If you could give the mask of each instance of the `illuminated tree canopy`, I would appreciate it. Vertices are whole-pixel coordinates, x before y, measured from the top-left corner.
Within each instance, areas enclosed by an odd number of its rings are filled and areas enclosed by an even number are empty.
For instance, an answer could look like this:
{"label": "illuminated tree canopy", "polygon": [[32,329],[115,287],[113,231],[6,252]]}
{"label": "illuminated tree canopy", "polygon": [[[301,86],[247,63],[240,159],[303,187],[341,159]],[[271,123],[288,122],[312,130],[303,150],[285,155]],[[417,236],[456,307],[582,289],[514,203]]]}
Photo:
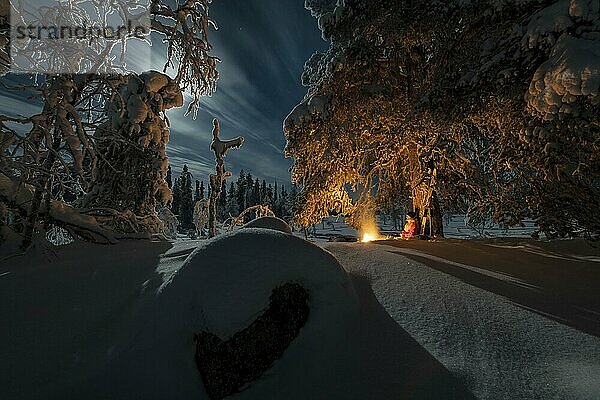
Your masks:
{"label": "illuminated tree canopy", "polygon": [[304,227],[335,211],[350,214],[365,207],[382,206],[398,198],[412,199],[412,206],[422,214],[431,212],[434,233],[441,234],[441,210],[464,211],[471,218],[491,218],[502,225],[517,225],[524,217],[533,217],[547,234],[560,236],[579,232],[600,232],[600,128],[599,124],[600,34],[598,2],[581,0],[431,1],[346,0],[341,2],[306,0],[306,5],[317,19],[324,38],[331,42],[328,51],[314,54],[306,63],[302,79],[308,90],[306,97],[290,114],[283,125],[287,140],[286,154],[295,160],[291,179],[303,188],[296,222]]}

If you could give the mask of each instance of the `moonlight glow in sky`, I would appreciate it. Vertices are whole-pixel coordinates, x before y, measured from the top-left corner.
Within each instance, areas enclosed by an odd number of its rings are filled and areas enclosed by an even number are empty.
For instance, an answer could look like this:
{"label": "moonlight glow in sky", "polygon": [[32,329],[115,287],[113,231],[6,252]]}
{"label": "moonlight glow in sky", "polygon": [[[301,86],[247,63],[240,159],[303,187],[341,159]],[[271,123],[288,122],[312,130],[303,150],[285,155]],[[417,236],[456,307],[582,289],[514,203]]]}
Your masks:
{"label": "moonlight glow in sky", "polygon": [[196,179],[206,180],[209,173],[214,170],[214,161],[209,149],[211,138],[211,120],[215,116],[222,120],[222,137],[227,138],[242,135],[246,138],[242,149],[228,154],[225,166],[236,175],[243,169],[262,179],[289,182],[291,161],[284,158],[283,151],[285,144],[282,128],[284,118],[306,93],[306,88],[301,86],[300,79],[304,63],[316,49],[326,49],[326,43],[322,40],[316,21],[304,7],[304,0],[217,0],[212,3],[210,14],[220,29],[216,32],[211,30],[209,38],[214,47],[213,54],[222,60],[218,67],[221,75],[216,93],[210,98],[205,98],[196,120],[183,116],[185,108],[170,112],[172,131],[168,152],[176,175],[184,163],[188,163]]}
{"label": "moonlight glow in sky", "polygon": [[[283,151],[285,143],[282,127],[284,118],[302,99],[306,92],[300,81],[304,63],[314,51],[326,49],[327,43],[321,38],[316,21],[304,7],[304,0],[215,0],[210,7],[210,15],[219,27],[218,31],[209,30],[209,39],[213,46],[212,55],[219,57],[222,61],[218,66],[220,77],[216,94],[203,99],[197,119],[184,116],[185,108],[168,111],[171,124],[171,135],[167,151],[175,176],[179,175],[183,164],[188,164],[195,179],[207,181],[209,173],[214,172],[214,157],[210,150],[212,119],[217,116],[221,121],[223,139],[244,135],[246,140],[242,149],[228,154],[225,166],[236,176],[242,168],[258,178],[287,183],[290,179],[289,169],[293,161],[284,158]],[[0,95],[0,111],[10,115],[29,115],[39,112],[40,104],[33,104],[21,94],[2,91]],[[152,57],[148,60],[147,49],[128,50],[135,64],[135,71],[152,69],[161,71],[165,63],[163,46],[153,38]],[[10,82],[23,80],[11,73],[3,79]],[[174,75],[173,70],[168,70],[167,74]]]}

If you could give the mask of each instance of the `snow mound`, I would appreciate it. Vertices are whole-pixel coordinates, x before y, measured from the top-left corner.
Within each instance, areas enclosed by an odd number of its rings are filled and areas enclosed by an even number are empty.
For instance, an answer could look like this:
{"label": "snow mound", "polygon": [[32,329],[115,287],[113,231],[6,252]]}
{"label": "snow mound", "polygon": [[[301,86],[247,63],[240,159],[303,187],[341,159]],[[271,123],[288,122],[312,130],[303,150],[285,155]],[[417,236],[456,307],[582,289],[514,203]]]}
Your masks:
{"label": "snow mound", "polygon": [[277,217],[265,216],[266,217],[261,217],[247,223],[243,228],[262,228],[274,230],[289,234],[293,234],[292,233],[290,226],[284,221]]}
{"label": "snow mound", "polygon": [[127,334],[112,351],[111,361],[74,395],[94,393],[94,398],[146,399],[208,399],[194,360],[194,334],[206,330],[225,340],[250,325],[269,304],[269,296],[274,288],[288,282],[298,283],[309,292],[310,315],[307,322],[279,360],[258,379],[232,398],[251,399],[283,398],[290,399],[310,399],[473,398],[449,376],[448,372],[395,323],[376,300],[367,282],[349,275],[330,253],[302,239],[273,230],[248,228],[218,237],[203,244],[192,253],[178,272],[172,275],[136,312],[137,318],[124,330]]}
{"label": "snow mound", "polygon": [[529,106],[547,120],[553,119],[557,114],[562,113],[577,115],[578,111],[574,104],[581,98],[585,98],[593,104],[598,104],[599,100],[600,76],[600,40],[589,40],[582,38],[576,38],[567,34],[562,34],[552,52],[551,57],[538,68],[530,85],[526,98]]}

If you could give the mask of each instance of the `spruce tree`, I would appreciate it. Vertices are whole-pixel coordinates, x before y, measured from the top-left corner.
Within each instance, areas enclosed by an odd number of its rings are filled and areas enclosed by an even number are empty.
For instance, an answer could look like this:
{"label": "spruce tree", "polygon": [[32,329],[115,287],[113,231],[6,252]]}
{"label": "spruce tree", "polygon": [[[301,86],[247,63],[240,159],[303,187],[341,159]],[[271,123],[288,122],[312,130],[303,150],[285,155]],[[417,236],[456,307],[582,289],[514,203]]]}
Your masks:
{"label": "spruce tree", "polygon": [[263,179],[261,184],[260,191],[259,199],[261,204],[268,204],[267,197],[268,197],[266,181]]}
{"label": "spruce tree", "polygon": [[202,180],[200,183],[200,198],[201,200],[205,198],[204,194],[205,190],[204,184]]}
{"label": "spruce tree", "polygon": [[181,183],[181,179],[179,178],[175,178],[172,191],[173,199],[171,208],[172,212],[176,215],[180,215],[180,209],[182,194]]}
{"label": "spruce tree", "polygon": [[247,185],[246,176],[244,170],[241,170],[236,186],[236,198],[238,209],[240,213],[247,208],[246,203],[246,189]]}
{"label": "spruce tree", "polygon": [[245,207],[244,209],[252,206],[252,193],[254,185],[254,181],[251,173],[249,171],[246,177],[245,198],[246,202]]}
{"label": "spruce tree", "polygon": [[292,214],[291,213],[288,208],[287,201],[288,203],[288,195],[286,191],[285,186],[281,185],[281,192],[278,198],[277,205],[277,215],[282,218],[286,218],[290,216]]}
{"label": "spruce tree", "polygon": [[165,180],[167,182],[169,189],[171,189],[173,188],[172,175],[172,169],[170,165],[169,164]]}
{"label": "spruce tree", "polygon": [[258,178],[257,177],[252,188],[251,197],[251,206],[253,206],[261,204],[260,187],[260,182]]}
{"label": "spruce tree", "polygon": [[240,212],[238,208],[238,204],[236,198],[237,191],[233,182],[231,182],[229,190],[227,194],[227,203],[226,207],[228,216],[229,215],[236,216],[238,216]]}
{"label": "spruce tree", "polygon": [[189,171],[187,165],[184,165],[180,179],[181,185],[181,194],[180,209],[179,211],[181,228],[185,230],[191,229],[193,226],[193,211],[194,205],[193,200],[192,175]]}
{"label": "spruce tree", "polygon": [[221,192],[217,200],[217,219],[221,222],[225,221],[229,216],[227,210],[227,192],[226,183],[227,182],[223,181]]}
{"label": "spruce tree", "polygon": [[269,207],[270,208],[273,210],[275,205],[273,188],[270,183],[266,189],[266,196],[265,194],[266,203]]}
{"label": "spruce tree", "polygon": [[287,194],[286,205],[287,211],[290,216],[295,216],[297,210],[298,204],[298,189],[296,184],[293,184],[288,195]]}
{"label": "spruce tree", "polygon": [[196,184],[194,196],[194,203],[195,203],[200,200],[201,200],[200,189],[200,181],[198,180],[196,180],[195,184]]}

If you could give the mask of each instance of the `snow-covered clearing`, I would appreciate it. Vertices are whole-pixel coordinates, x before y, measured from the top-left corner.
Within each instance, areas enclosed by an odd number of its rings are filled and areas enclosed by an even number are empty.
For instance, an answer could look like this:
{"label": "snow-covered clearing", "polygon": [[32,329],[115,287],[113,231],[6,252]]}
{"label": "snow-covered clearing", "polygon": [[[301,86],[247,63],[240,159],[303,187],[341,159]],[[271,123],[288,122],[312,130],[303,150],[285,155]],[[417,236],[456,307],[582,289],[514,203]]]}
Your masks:
{"label": "snow-covered clearing", "polygon": [[[323,246],[334,254],[345,268],[368,278],[378,300],[399,325],[440,361],[456,376],[461,377],[478,399],[600,399],[600,339],[549,319],[505,297],[466,283],[464,277],[459,278],[434,269],[399,254],[399,250],[404,250],[406,254],[425,254],[417,250],[374,244],[350,244],[332,243]],[[437,258],[473,273],[485,273],[498,280],[514,284],[515,280],[506,274],[494,273],[485,268],[449,260],[433,255]],[[474,250],[470,251],[466,244],[462,256],[473,258]],[[503,263],[497,258],[492,258],[489,263]],[[553,271],[561,277],[561,271]]]}
{"label": "snow-covered clearing", "polygon": [[[179,240],[173,243],[130,241],[111,246],[77,243],[56,248],[38,247],[25,256],[0,259],[0,399],[62,399],[66,398],[173,399],[207,398],[194,361],[193,333],[205,328],[225,339],[251,323],[267,305],[271,289],[287,281],[297,281],[310,290],[310,318],[282,357],[261,378],[232,398],[249,399],[420,399],[473,399],[471,392],[479,399],[595,399],[600,398],[600,338],[582,332],[593,328],[599,317],[600,300],[593,296],[600,265],[597,250],[572,252],[574,242],[555,242],[552,249],[543,243],[503,240],[490,241],[390,242],[396,246],[381,244],[321,244],[342,263],[314,244],[281,232],[254,228],[223,235],[211,241]],[[537,304],[535,294],[551,298],[553,294],[570,302],[564,310],[554,304]],[[522,297],[502,284],[534,294]],[[576,314],[587,305],[589,314]],[[529,263],[520,268],[517,261]]]}
{"label": "snow-covered clearing", "polygon": [[311,307],[308,321],[279,361],[258,380],[234,397],[244,399],[383,399],[400,398],[423,399],[469,399],[473,398],[460,382],[391,319],[379,303],[364,278],[348,274],[331,255],[315,245],[293,236],[271,230],[250,228],[203,242],[181,241],[174,244],[142,242],[125,242],[111,247],[80,244],[58,248],[51,253],[40,251],[2,263],[0,282],[0,311],[5,322],[0,330],[0,398],[5,399],[109,399],[174,399],[207,398],[194,361],[193,334],[205,328],[225,338],[248,325],[266,307],[271,289],[288,281],[298,282],[309,290]]}

